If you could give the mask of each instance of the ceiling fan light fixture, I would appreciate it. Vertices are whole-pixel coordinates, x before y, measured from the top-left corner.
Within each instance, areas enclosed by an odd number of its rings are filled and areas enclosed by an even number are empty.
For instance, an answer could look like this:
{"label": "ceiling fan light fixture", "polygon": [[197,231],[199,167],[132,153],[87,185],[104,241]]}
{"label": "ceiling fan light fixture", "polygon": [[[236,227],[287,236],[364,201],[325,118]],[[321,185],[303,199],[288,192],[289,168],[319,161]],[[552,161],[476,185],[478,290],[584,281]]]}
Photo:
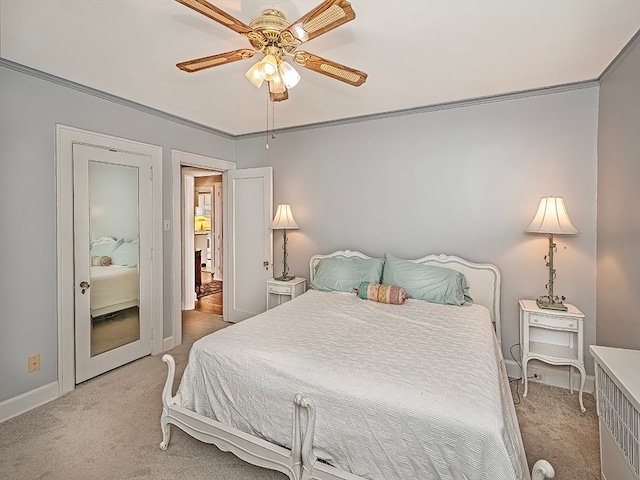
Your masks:
{"label": "ceiling fan light fixture", "polygon": [[260,71],[260,66],[261,62],[259,61],[254,64],[246,73],[246,76],[252,84],[258,88],[260,88],[264,81],[264,79]]}
{"label": "ceiling fan light fixture", "polygon": [[262,60],[259,65],[259,70],[261,75],[263,79],[268,81],[272,81],[274,77],[278,74],[278,67],[277,60],[274,55],[268,53]]}
{"label": "ceiling fan light fixture", "polygon": [[280,75],[286,87],[286,88],[290,89],[296,86],[299,82],[301,78],[298,72],[288,62],[283,60],[280,65],[279,70]]}
{"label": "ceiling fan light fixture", "polygon": [[243,48],[178,63],[176,66],[181,70],[190,73],[205,69],[220,66],[259,55],[263,57],[244,74],[258,90],[266,80],[269,87],[269,99],[274,102],[288,99],[288,90],[296,86],[301,79],[297,71],[288,63],[283,60],[289,55],[297,65],[354,86],[361,86],[366,80],[368,74],[297,49],[301,44],[355,19],[355,14],[348,0],[323,0],[320,4],[293,23],[287,20],[283,13],[273,8],[264,9],[262,14],[247,25],[207,0],[176,0],[180,3],[245,37],[253,48]]}
{"label": "ceiling fan light fixture", "polygon": [[269,92],[276,94],[280,94],[285,92],[287,88],[280,74],[277,72],[273,79],[269,83]]}

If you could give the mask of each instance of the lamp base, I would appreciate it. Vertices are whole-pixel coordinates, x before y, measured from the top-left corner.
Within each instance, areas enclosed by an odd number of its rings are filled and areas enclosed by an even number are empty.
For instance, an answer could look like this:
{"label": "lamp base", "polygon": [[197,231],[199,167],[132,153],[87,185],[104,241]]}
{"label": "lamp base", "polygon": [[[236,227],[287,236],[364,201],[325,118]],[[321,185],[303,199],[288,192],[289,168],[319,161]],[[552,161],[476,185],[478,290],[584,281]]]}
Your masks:
{"label": "lamp base", "polygon": [[537,306],[542,309],[546,309],[562,311],[567,311],[568,307],[561,302],[557,296],[556,299],[551,299],[547,296],[543,296],[536,300]]}
{"label": "lamp base", "polygon": [[282,276],[275,278],[274,279],[274,280],[281,281],[290,281],[294,279],[296,277],[287,275],[282,275]]}

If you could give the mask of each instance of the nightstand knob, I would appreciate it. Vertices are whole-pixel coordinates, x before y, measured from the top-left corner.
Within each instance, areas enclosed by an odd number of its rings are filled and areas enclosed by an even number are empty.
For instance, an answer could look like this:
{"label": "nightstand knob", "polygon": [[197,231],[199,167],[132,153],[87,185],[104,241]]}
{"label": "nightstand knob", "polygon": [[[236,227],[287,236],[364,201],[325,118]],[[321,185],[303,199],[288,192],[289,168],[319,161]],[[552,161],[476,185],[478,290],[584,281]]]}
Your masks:
{"label": "nightstand knob", "polygon": [[574,328],[575,326],[575,325],[572,321],[570,324],[569,322],[569,327]]}
{"label": "nightstand knob", "polygon": [[533,318],[532,321],[534,323],[538,323],[538,319],[537,318]]}

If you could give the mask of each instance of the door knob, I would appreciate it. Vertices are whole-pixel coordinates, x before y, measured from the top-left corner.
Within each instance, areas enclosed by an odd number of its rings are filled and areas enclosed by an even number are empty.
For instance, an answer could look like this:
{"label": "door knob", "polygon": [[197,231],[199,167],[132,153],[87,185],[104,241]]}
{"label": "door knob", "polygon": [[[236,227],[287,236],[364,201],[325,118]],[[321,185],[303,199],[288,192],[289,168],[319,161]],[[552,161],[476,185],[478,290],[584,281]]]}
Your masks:
{"label": "door knob", "polygon": [[90,286],[89,282],[83,281],[79,283],[82,290],[81,291],[82,294],[85,294],[87,288],[88,289]]}

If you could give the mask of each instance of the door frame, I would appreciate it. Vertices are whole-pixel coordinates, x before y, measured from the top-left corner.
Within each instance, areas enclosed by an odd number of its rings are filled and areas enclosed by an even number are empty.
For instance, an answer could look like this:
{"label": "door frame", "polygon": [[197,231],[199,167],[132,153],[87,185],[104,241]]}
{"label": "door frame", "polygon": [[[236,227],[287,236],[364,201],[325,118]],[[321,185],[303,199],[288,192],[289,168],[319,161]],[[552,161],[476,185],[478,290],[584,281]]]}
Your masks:
{"label": "door frame", "polygon": [[152,294],[152,346],[151,355],[161,353],[163,344],[163,263],[162,222],[162,147],[62,125],[56,123],[56,177],[57,295],[58,345],[58,395],[60,396],[75,389],[75,374],[74,283],[73,190],[73,143],[82,144],[134,153],[150,157],[152,174]]}
{"label": "door frame", "polygon": [[[172,149],[172,181],[173,187],[172,198],[173,238],[172,259],[172,303],[173,307],[172,316],[173,330],[172,335],[164,340],[164,349],[168,350],[182,343],[182,261],[183,249],[182,234],[183,230],[182,205],[182,196],[181,189],[182,183],[181,166],[193,167],[222,172],[223,185],[225,185],[228,170],[236,170],[237,163],[179,150]],[[222,253],[223,275],[223,284],[226,285],[228,253],[227,243],[225,240]],[[229,288],[224,287],[223,292],[223,319],[226,319],[229,294]],[[228,238],[227,232],[226,207],[224,207],[222,218],[222,231],[223,239]],[[223,206],[228,204],[227,190],[223,188]]]}

